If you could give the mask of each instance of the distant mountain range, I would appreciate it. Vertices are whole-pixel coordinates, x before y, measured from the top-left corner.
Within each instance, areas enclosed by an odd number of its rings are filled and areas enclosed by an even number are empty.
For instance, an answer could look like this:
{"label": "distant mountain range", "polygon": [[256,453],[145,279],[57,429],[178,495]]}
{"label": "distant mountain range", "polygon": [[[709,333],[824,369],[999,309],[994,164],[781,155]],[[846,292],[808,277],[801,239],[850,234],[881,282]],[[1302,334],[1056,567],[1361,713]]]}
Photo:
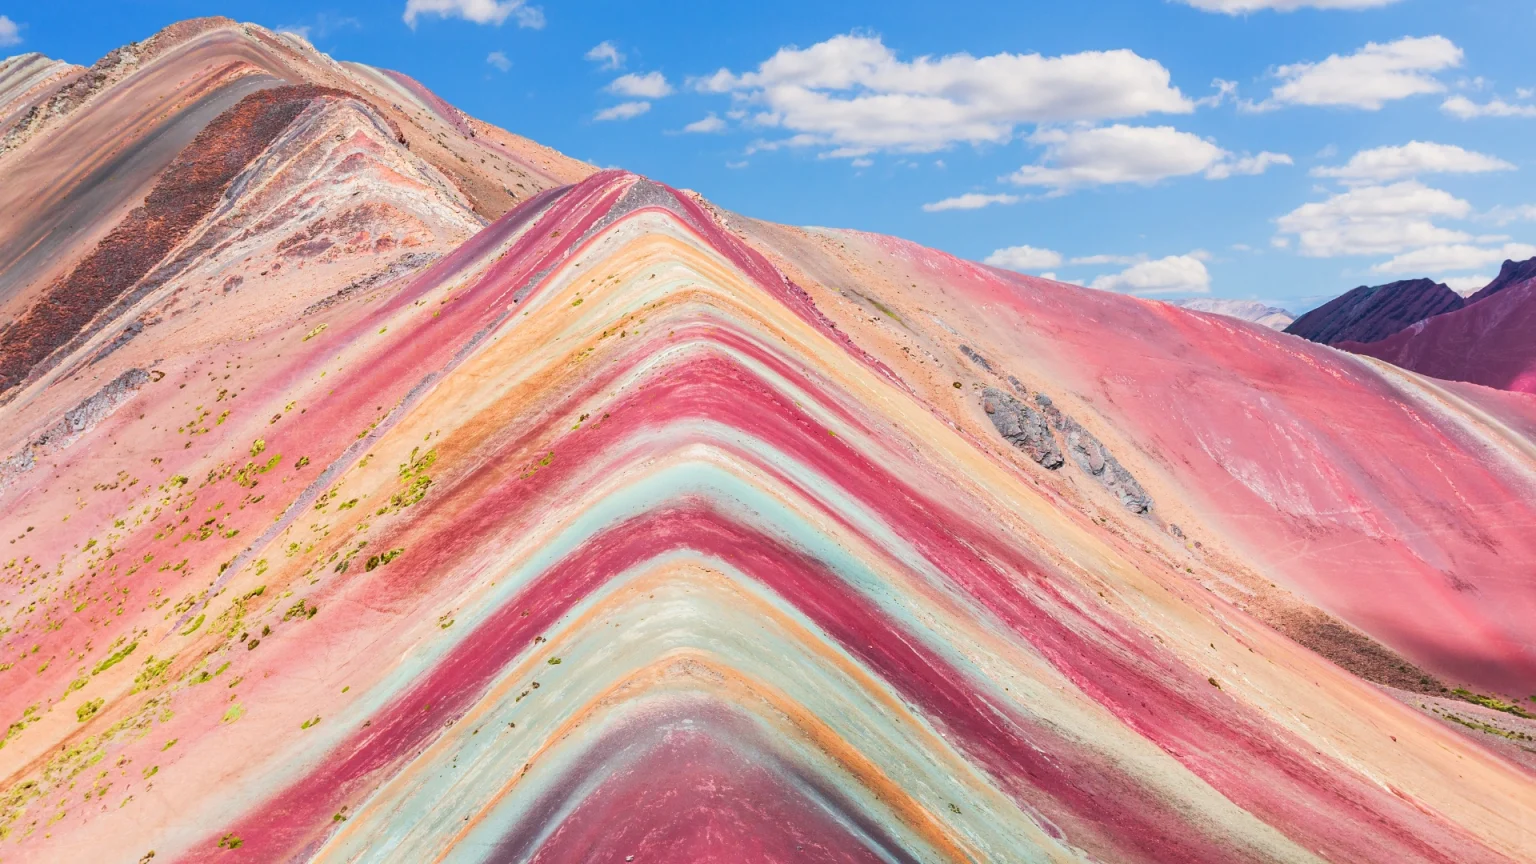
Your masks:
{"label": "distant mountain range", "polygon": [[1283,330],[1295,320],[1293,315],[1287,310],[1265,304],[1260,301],[1213,298],[1196,298],[1178,301],[1173,304],[1189,310],[1222,315],[1259,324],[1278,330]]}
{"label": "distant mountain range", "polygon": [[1297,318],[1284,331],[1318,343],[1333,345],[1342,342],[1373,342],[1387,337],[1412,324],[1437,314],[1462,308],[1466,302],[1447,286],[1427,279],[1401,281],[1377,286],[1361,286]]}
{"label": "distant mountain range", "polygon": [[1428,279],[1407,280],[1378,286],[1361,286],[1297,318],[1285,331],[1312,341],[1381,359],[1430,377],[1474,383],[1505,390],[1536,393],[1536,262],[1535,258],[1523,262],[1505,261],[1498,276],[1485,287],[1464,299],[1445,285]]}

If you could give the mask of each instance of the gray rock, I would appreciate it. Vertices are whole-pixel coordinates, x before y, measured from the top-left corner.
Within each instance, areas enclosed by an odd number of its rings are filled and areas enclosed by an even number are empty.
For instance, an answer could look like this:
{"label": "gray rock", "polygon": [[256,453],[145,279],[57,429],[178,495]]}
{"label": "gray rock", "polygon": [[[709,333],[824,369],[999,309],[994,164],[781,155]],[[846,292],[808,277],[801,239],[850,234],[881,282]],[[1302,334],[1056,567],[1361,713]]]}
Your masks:
{"label": "gray rock", "polygon": [[1035,400],[1043,415],[1058,432],[1062,433],[1067,443],[1067,452],[1080,469],[1096,479],[1118,498],[1121,504],[1133,513],[1142,514],[1151,510],[1154,502],[1132,474],[1119,463],[1097,438],[1075,421],[1056,408],[1050,398],[1044,394],[1037,394]]}
{"label": "gray rock", "polygon": [[1064,464],[1064,458],[1044,416],[1038,411],[1001,390],[988,387],[983,392],[983,407],[997,430],[1004,438],[1026,452],[1035,462],[1050,470],[1056,470]]}
{"label": "gray rock", "polygon": [[974,363],[986,371],[992,372],[993,368],[990,362],[984,357],[966,345],[961,345],[959,349],[961,353]]}

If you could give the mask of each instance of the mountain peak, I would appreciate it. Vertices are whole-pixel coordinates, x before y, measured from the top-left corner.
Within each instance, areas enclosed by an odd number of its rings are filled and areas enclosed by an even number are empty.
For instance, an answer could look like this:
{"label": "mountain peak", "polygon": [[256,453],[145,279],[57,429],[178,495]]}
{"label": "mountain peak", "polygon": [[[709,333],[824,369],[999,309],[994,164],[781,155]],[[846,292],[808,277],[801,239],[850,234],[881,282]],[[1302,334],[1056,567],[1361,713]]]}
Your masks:
{"label": "mountain peak", "polygon": [[1520,262],[1507,260],[1503,263],[1499,275],[1486,286],[1467,299],[1468,305],[1476,303],[1510,287],[1536,278],[1536,257]]}
{"label": "mountain peak", "polygon": [[[1519,856],[1535,818],[1519,695],[1536,681],[1529,640],[1536,523],[1536,407],[1500,392],[1440,385],[1260,327],[995,269],[889,236],[763,223],[626,170],[598,170],[467,116],[406,75],[324,59],[297,42],[210,18],[25,90],[27,124],[0,160],[0,532],[10,551],[0,563],[0,842],[5,860],[496,861],[1501,861]],[[1377,322],[1397,321],[1387,304],[1445,287],[1402,282],[1353,299]]]}

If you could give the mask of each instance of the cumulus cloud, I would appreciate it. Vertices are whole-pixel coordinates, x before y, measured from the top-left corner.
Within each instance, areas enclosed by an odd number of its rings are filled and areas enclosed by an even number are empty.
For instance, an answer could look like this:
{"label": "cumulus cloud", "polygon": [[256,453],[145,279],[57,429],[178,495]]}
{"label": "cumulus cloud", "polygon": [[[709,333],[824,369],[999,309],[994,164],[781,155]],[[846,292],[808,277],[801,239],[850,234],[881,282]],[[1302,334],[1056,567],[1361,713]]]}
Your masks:
{"label": "cumulus cloud", "polygon": [[642,75],[632,73],[621,76],[613,81],[607,88],[610,92],[620,95],[644,99],[657,99],[666,97],[675,91],[662,73],[653,71]]}
{"label": "cumulus cloud", "polygon": [[1404,181],[1384,186],[1364,186],[1334,195],[1325,201],[1308,203],[1279,218],[1276,246],[1284,249],[1294,236],[1300,254],[1310,257],[1391,254],[1438,245],[1463,244],[1475,239],[1466,233],[1441,227],[1433,223],[1436,218],[1464,219],[1472,212],[1469,203],[1441,190],[1430,188],[1416,181]]}
{"label": "cumulus cloud", "polygon": [[1159,63],[1126,50],[1084,52],[1056,57],[1002,53],[978,58],[966,53],[901,61],[876,35],[841,35],[807,48],[785,47],[752,71],[737,74],[725,69],[690,82],[700,92],[731,95],[760,108],[754,119],[759,125],[786,130],[795,146],[835,147],[851,157],[883,149],[928,153],[956,143],[1000,143],[1010,140],[1018,124],[1088,121],[1194,111],[1194,104],[1170,83],[1170,72]]}
{"label": "cumulus cloud", "polygon": [[601,69],[620,69],[624,64],[625,58],[612,42],[605,40],[592,48],[584,55],[587,60],[598,63]]}
{"label": "cumulus cloud", "polygon": [[997,250],[985,259],[985,263],[991,266],[1021,272],[1034,272],[1059,267],[1064,259],[1060,253],[1047,249],[1022,245]]}
{"label": "cumulus cloud", "polygon": [[297,24],[278,27],[277,32],[297,36],[307,41],[317,38],[322,39],[341,31],[362,29],[362,22],[356,17],[321,12],[316,14],[311,24]]}
{"label": "cumulus cloud", "polygon": [[501,25],[511,17],[519,27],[539,29],[545,25],[544,15],[541,8],[527,5],[526,0],[408,0],[403,18],[407,25],[414,28],[420,15],[435,15],[442,18],[457,17],[479,24]]}
{"label": "cumulus cloud", "polygon": [[682,130],[687,133],[697,133],[706,134],[722,132],[727,128],[727,123],[713,112],[709,112],[706,117],[688,124]]}
{"label": "cumulus cloud", "polygon": [[1436,36],[1405,38],[1385,44],[1369,43],[1352,55],[1333,55],[1320,62],[1292,64],[1278,67],[1274,73],[1281,81],[1266,102],[1247,106],[1253,110],[1265,110],[1293,105],[1346,107],[1377,111],[1387,102],[1418,95],[1443,92],[1446,88],[1432,73],[1459,66],[1463,58],[1463,51],[1446,37]]}
{"label": "cumulus cloud", "polygon": [[1442,111],[1463,120],[1485,117],[1536,117],[1536,105],[1527,105],[1513,104],[1496,98],[1485,103],[1476,103],[1464,96],[1458,95],[1448,98],[1441,106]]}
{"label": "cumulus cloud", "polygon": [[1206,172],[1207,178],[1215,180],[1226,179],[1233,176],[1253,176],[1263,174],[1271,167],[1277,165],[1289,166],[1295,164],[1289,155],[1265,151],[1255,155],[1243,155],[1236,158],[1227,158],[1213,166]]}
{"label": "cumulus cloud", "polygon": [[[1536,256],[1536,246],[1519,243],[1508,243],[1495,247],[1482,247],[1470,244],[1449,244],[1429,246],[1398,255],[1387,261],[1372,267],[1375,272],[1391,274],[1415,274],[1466,271],[1499,264],[1506,260],[1523,260]],[[1492,280],[1484,279],[1483,285]]]}
{"label": "cumulus cloud", "polygon": [[1210,275],[1200,255],[1180,255],[1138,263],[1119,273],[1098,277],[1087,286],[1099,290],[1136,294],[1210,293]]}
{"label": "cumulus cloud", "polygon": [[490,65],[503,72],[507,71],[511,68],[512,63],[505,53],[498,51],[493,51],[487,57],[486,62]]}
{"label": "cumulus cloud", "polygon": [[1029,139],[1047,150],[1038,164],[1024,166],[1007,178],[1018,185],[1053,187],[1058,193],[1082,186],[1134,183],[1147,185],[1171,177],[1202,174],[1211,179],[1223,179],[1238,174],[1257,174],[1276,164],[1292,164],[1289,156],[1274,153],[1237,157],[1204,138],[1169,127],[1135,127],[1118,124],[1106,127],[1040,130]]}
{"label": "cumulus cloud", "polygon": [[1399,1],[1397,0],[1176,0],[1186,5],[1205,11],[1236,15],[1265,10],[1273,10],[1281,12],[1289,12],[1305,8],[1336,10],[1356,10],[1383,7]]}
{"label": "cumulus cloud", "polygon": [[1480,221],[1490,222],[1498,226],[1502,227],[1517,221],[1536,221],[1536,205],[1522,205],[1510,206],[1498,205],[1477,217]]}
{"label": "cumulus cloud", "polygon": [[1007,194],[991,194],[968,193],[922,205],[922,209],[926,212],[939,212],[953,210],[972,210],[984,208],[993,205],[1010,205],[1018,202],[1018,196]]}
{"label": "cumulus cloud", "polygon": [[622,103],[600,111],[593,118],[598,121],[619,121],[632,119],[648,112],[652,105],[645,101],[631,101]]}
{"label": "cumulus cloud", "polygon": [[19,34],[19,26],[5,15],[0,15],[0,47],[5,47],[17,45],[23,41]]}
{"label": "cumulus cloud", "polygon": [[1504,160],[1457,146],[1411,140],[1407,145],[1383,147],[1359,151],[1345,165],[1316,168],[1311,172],[1313,176],[1337,179],[1346,184],[1380,183],[1433,173],[1483,173],[1514,170],[1516,166]]}
{"label": "cumulus cloud", "polygon": [[1109,264],[1118,265],[1127,265],[1140,263],[1146,260],[1146,256],[1140,255],[1133,256],[1101,254],[1076,257],[1068,262],[1073,265],[1092,266]]}

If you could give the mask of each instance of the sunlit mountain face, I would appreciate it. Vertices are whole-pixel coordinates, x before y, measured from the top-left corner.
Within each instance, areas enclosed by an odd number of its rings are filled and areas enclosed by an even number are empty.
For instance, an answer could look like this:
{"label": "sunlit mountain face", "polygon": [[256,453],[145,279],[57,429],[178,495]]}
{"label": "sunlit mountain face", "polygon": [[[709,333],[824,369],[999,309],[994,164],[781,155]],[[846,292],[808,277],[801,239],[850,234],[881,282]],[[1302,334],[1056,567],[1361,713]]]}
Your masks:
{"label": "sunlit mountain face", "polygon": [[331,60],[303,39],[220,18],[181,23],[84,68],[26,55],[0,65],[0,814],[0,861],[971,862],[1510,862],[1536,859],[1536,404],[1528,394],[1433,378],[1245,320],[993,269],[884,235],[763,223],[630,172],[598,169],[465,115],[402,74]]}

